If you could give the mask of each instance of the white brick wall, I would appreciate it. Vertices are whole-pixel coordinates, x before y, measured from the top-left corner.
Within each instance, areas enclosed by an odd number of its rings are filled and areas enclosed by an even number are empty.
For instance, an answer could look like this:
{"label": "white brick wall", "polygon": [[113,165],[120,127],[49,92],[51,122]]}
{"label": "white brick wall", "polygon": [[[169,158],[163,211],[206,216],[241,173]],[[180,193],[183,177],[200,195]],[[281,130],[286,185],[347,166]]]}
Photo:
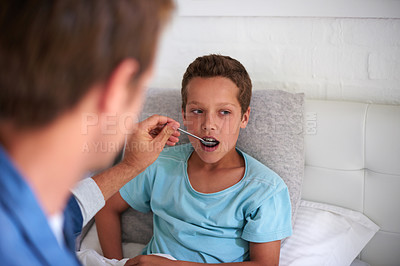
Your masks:
{"label": "white brick wall", "polygon": [[304,92],[307,98],[350,100],[367,102],[400,104],[400,19],[357,19],[270,17],[176,17],[165,33],[159,53],[154,80],[150,86],[161,87],[180,88],[181,78],[188,64],[197,57],[205,54],[218,53],[231,56],[242,62],[251,76],[255,89],[281,89],[293,92]]}

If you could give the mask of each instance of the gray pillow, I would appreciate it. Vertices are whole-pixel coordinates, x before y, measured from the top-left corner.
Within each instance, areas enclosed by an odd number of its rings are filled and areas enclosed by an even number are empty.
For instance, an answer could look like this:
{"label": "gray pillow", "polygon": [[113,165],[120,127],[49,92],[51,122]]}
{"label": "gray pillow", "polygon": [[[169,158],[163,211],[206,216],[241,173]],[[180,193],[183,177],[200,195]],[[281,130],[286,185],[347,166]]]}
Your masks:
{"label": "gray pillow", "polygon": [[292,206],[292,223],[293,225],[301,197],[301,190],[304,172],[304,146],[303,123],[304,101],[304,94],[294,94],[278,90],[253,91],[251,106],[250,120],[246,128],[240,132],[237,144],[237,147],[244,151],[267,166],[278,174],[284,181],[288,187]]}
{"label": "gray pillow", "polygon": [[[279,174],[288,186],[292,205],[292,225],[300,202],[304,167],[304,147],[303,126],[304,94],[294,94],[278,90],[261,90],[253,92],[251,107],[250,120],[248,126],[240,133],[237,145],[240,149],[252,156]],[[148,94],[141,118],[143,119],[154,114],[165,115],[177,120],[183,125],[181,111],[181,104],[180,91],[175,89],[150,89]],[[122,216],[122,241],[147,244],[152,235],[152,213],[143,214],[129,208]],[[180,144],[189,142],[188,137],[182,134],[180,138]]]}

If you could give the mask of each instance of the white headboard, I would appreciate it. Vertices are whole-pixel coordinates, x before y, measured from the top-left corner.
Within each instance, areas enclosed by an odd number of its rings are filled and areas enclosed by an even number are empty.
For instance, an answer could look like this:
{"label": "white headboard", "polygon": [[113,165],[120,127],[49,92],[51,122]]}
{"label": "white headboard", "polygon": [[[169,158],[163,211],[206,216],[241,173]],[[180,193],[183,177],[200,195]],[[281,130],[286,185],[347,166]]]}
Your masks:
{"label": "white headboard", "polygon": [[303,199],[333,204],[362,212],[382,228],[364,249],[361,254],[361,259],[369,263],[373,266],[392,265],[400,265],[400,106],[371,104],[337,101],[327,101],[307,100],[305,106],[305,130],[306,164],[302,195]]}

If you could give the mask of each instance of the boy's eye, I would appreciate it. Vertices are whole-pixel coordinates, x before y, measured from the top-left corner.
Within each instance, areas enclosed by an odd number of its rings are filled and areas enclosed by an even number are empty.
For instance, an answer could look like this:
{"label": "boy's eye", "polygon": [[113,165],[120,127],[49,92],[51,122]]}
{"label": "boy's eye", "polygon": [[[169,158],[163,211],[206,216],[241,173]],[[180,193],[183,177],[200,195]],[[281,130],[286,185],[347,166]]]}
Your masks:
{"label": "boy's eye", "polygon": [[225,110],[223,110],[219,112],[223,115],[228,115],[232,112]]}
{"label": "boy's eye", "polygon": [[203,113],[203,111],[199,109],[193,109],[191,112],[195,114],[199,114]]}

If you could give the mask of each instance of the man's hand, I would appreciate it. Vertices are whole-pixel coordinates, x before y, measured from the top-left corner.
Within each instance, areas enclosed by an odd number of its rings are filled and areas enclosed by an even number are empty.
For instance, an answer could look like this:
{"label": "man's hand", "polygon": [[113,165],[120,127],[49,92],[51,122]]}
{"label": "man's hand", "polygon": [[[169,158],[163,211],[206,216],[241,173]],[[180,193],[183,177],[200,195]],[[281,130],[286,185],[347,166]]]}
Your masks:
{"label": "man's hand", "polygon": [[125,164],[136,169],[140,172],[147,168],[151,164],[155,161],[166,144],[172,146],[176,144],[179,140],[178,138],[180,134],[177,130],[179,123],[174,120],[164,116],[153,115],[149,118],[139,123],[137,128],[128,141],[126,145],[124,158],[121,163]]}
{"label": "man's hand", "polygon": [[166,144],[171,146],[176,144],[179,140],[178,138],[180,134],[176,129],[179,127],[179,123],[174,120],[164,116],[155,115],[138,124],[138,127],[131,136],[128,141],[126,147],[124,159],[117,165],[102,172],[92,178],[96,182],[104,197],[105,202],[118,191],[124,185],[139,174],[155,161]]}

